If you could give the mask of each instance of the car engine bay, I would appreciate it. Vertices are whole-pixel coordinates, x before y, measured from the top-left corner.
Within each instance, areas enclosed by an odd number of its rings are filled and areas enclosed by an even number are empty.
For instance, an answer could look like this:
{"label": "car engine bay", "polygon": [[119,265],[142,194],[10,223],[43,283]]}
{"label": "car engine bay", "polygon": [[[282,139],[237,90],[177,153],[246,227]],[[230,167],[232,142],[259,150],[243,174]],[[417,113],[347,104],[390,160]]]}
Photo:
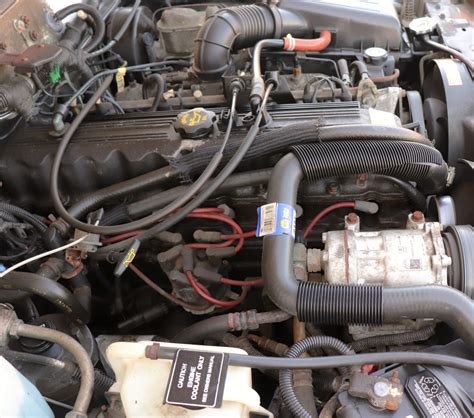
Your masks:
{"label": "car engine bay", "polygon": [[474,418],[474,27],[474,3],[470,0],[290,0],[242,1],[154,0],[92,0],[86,1],[0,0],[0,272],[0,415],[80,418],[169,417]]}

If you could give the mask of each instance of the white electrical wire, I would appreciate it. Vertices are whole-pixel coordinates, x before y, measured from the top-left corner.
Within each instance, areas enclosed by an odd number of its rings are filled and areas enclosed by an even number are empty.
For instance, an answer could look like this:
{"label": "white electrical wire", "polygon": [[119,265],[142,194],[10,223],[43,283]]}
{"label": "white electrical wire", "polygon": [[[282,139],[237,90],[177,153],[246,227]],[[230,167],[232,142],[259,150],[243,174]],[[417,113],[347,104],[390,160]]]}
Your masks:
{"label": "white electrical wire", "polygon": [[29,263],[34,261],[48,256],[64,250],[74,246],[85,240],[89,235],[87,234],[78,239],[67,244],[52,250],[34,256],[30,258],[20,262],[10,267],[4,271],[0,273],[0,278],[4,277],[4,276],[13,271]]}

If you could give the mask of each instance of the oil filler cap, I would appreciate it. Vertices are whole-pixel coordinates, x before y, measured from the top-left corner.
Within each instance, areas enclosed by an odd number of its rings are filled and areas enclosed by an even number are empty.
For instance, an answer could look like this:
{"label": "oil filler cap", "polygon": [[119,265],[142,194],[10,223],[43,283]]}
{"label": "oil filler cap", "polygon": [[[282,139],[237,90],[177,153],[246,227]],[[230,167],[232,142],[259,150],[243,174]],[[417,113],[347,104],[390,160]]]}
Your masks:
{"label": "oil filler cap", "polygon": [[175,130],[181,134],[185,138],[191,138],[191,139],[204,137],[210,133],[216,120],[216,115],[214,112],[201,108],[195,108],[178,114],[177,119],[174,124]]}

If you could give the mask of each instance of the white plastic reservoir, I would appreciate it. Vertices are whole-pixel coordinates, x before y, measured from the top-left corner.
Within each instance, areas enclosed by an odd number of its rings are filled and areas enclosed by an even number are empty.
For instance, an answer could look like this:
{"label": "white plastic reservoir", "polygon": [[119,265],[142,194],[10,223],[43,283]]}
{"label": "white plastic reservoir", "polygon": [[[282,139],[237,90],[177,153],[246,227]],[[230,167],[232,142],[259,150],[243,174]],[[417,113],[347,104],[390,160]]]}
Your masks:
{"label": "white plastic reservoir", "polygon": [[[223,394],[223,400],[220,408],[212,408],[190,409],[183,407],[164,403],[167,386],[172,366],[172,361],[163,359],[153,360],[145,357],[145,348],[154,343],[150,341],[143,341],[139,342],[120,342],[111,344],[106,351],[107,358],[116,375],[116,383],[111,387],[110,392],[119,393],[126,417],[176,417],[183,416],[188,417],[225,418],[248,418],[251,411],[273,418],[272,414],[261,407],[259,394],[252,388],[251,369],[233,366],[228,367]],[[177,344],[159,343],[164,347],[173,347],[197,351],[246,354],[243,350],[233,348]]]}
{"label": "white plastic reservoir", "polygon": [[15,417],[16,418],[26,417],[43,418],[54,418],[54,414],[36,387],[31,383],[12,365],[3,357],[0,356],[0,417],[5,418]]}

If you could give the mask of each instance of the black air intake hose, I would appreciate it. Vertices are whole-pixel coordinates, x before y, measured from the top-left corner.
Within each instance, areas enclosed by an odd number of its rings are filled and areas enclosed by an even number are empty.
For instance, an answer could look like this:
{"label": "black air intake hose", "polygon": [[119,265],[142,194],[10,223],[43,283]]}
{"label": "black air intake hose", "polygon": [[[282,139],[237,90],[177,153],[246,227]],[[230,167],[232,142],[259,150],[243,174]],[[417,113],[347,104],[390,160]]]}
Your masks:
{"label": "black air intake hose", "polygon": [[262,5],[228,7],[209,17],[197,35],[194,51],[194,70],[201,79],[216,79],[223,75],[231,63],[231,51],[253,46],[262,39],[279,38],[289,33],[295,36],[302,36],[308,33],[309,29],[306,20],[298,14],[272,6]]}
{"label": "black air intake hose", "polygon": [[[292,145],[308,143],[340,141],[350,139],[354,141],[394,141],[411,142],[419,144],[424,144],[431,147],[430,141],[418,133],[404,128],[372,125],[334,126],[324,126],[324,119],[308,122],[296,123],[277,129],[267,130],[258,136],[245,157],[246,162],[260,159],[265,156],[287,151]],[[220,146],[220,140],[198,148],[193,152],[173,160],[169,162],[184,178],[199,175],[208,164],[211,158]],[[242,142],[242,136],[230,140],[224,152],[223,164],[231,158]]]}
{"label": "black air intake hose", "polygon": [[[323,284],[315,285],[311,282],[299,282],[297,298],[297,310],[298,318],[305,322],[317,324],[338,325],[344,325],[348,324],[359,325],[383,325],[382,296],[382,287],[370,285],[361,286],[353,285],[337,285]],[[313,301],[318,301],[317,305]]]}
{"label": "black air intake hose", "polygon": [[299,145],[292,147],[293,152],[299,161],[306,179],[313,182],[330,177],[341,177],[364,173],[381,174],[416,182],[419,188],[423,190],[428,194],[434,194],[443,190],[447,183],[448,168],[439,151],[430,146],[415,143],[394,141],[354,141],[349,141],[328,142]]}
{"label": "black air intake hose", "polygon": [[[287,235],[270,235],[263,238],[263,250],[262,270],[268,295],[279,308],[296,316],[303,321],[327,322],[341,324],[357,323],[362,324],[377,324],[399,320],[403,318],[433,318],[447,322],[469,346],[474,350],[474,303],[469,297],[454,289],[442,286],[427,286],[407,288],[384,289],[376,286],[335,286],[296,281],[293,271],[293,254],[294,238]],[[297,157],[291,153],[284,156],[273,169],[268,188],[268,203],[277,202],[286,204],[296,207],[297,189],[304,176],[304,171]],[[339,148],[338,154],[344,156],[331,161],[339,171],[352,160],[358,161],[358,151],[356,147],[352,148],[351,160],[344,152],[344,143]],[[382,156],[375,151],[380,149],[375,141],[369,147],[373,146],[374,154],[365,155],[367,172],[377,167],[378,159]],[[316,154],[311,157],[312,165],[306,166],[306,171],[315,170],[316,167],[323,166],[327,155]],[[438,178],[440,186],[446,182],[448,173],[443,162],[444,179]],[[417,163],[421,166],[428,163],[423,159]],[[395,165],[400,162],[386,156]],[[337,148],[337,143],[332,144]]]}

